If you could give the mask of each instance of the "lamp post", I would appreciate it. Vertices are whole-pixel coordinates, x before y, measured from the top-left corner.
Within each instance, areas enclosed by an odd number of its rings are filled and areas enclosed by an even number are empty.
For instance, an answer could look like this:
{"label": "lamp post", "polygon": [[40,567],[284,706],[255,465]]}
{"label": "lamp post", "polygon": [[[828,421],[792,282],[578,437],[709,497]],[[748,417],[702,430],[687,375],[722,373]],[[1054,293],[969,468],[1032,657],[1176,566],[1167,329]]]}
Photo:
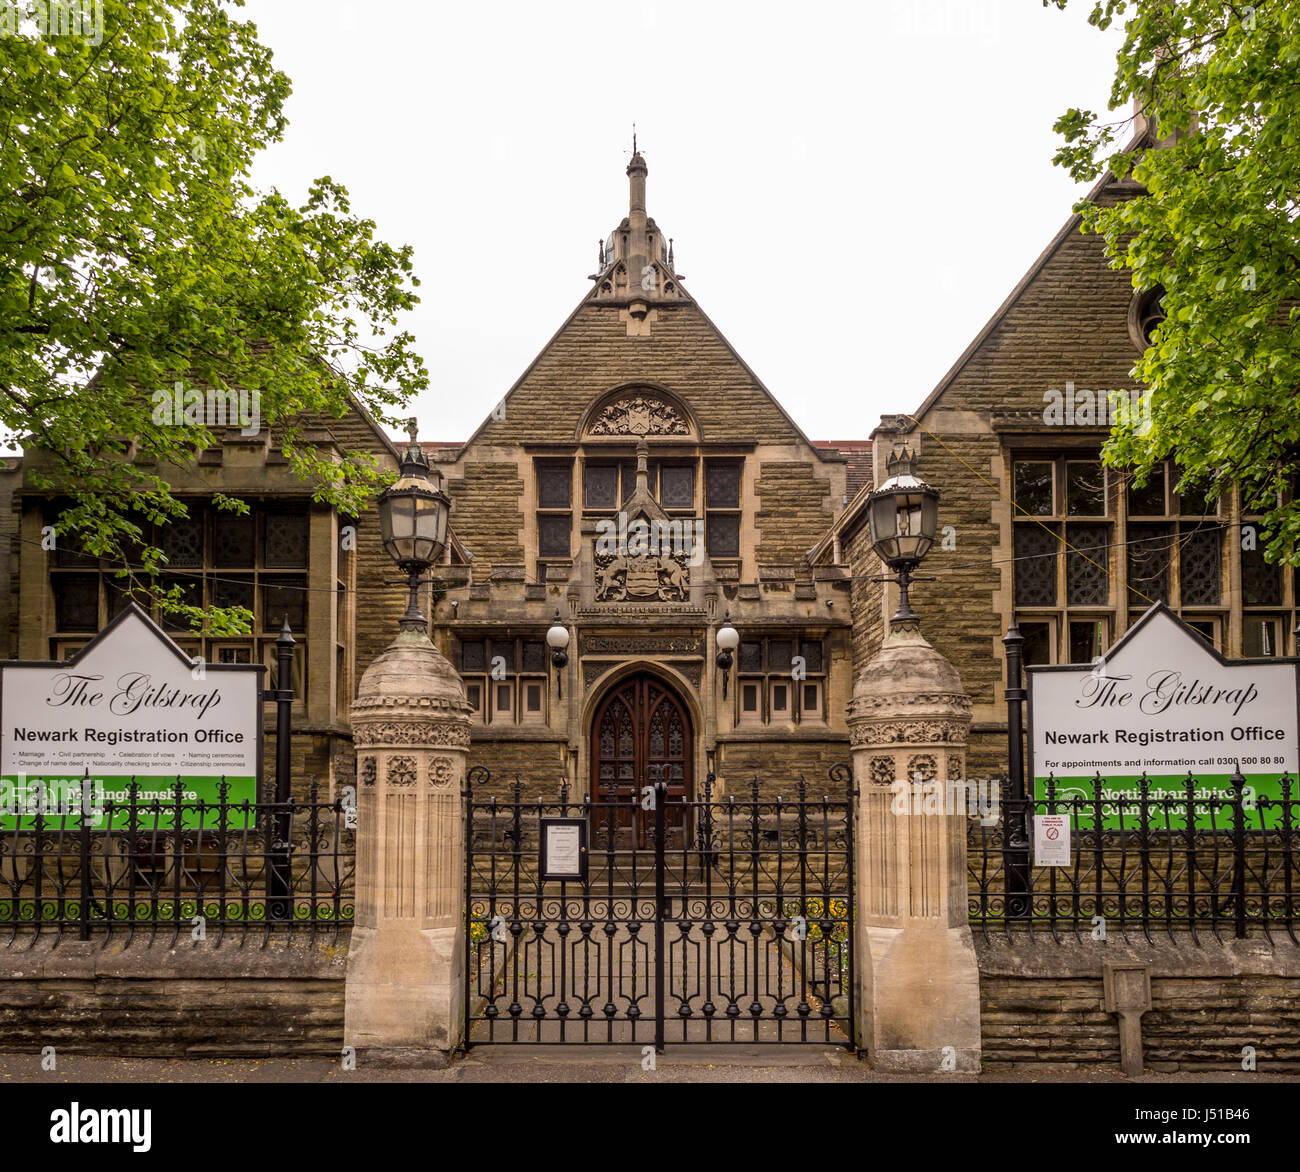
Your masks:
{"label": "lamp post", "polygon": [[727,696],[729,675],[733,660],[733,653],[739,645],[740,638],[737,630],[730,622],[728,610],[724,616],[723,624],[719,628],[716,634],[716,641],[719,649],[715,661],[722,674],[724,700]]}
{"label": "lamp post", "polygon": [[562,699],[562,671],[569,661],[566,650],[570,637],[567,627],[561,622],[558,607],[555,612],[553,624],[548,630],[546,636],[547,645],[551,648],[551,660],[556,670],[557,688],[557,696]]}
{"label": "lamp post", "polygon": [[899,606],[890,623],[891,631],[919,630],[919,619],[910,606],[909,586],[920,579],[913,573],[933,545],[937,530],[939,492],[915,476],[915,455],[904,445],[896,448],[887,461],[888,480],[868,496],[867,504],[870,538],[873,549],[893,574],[875,580],[897,582],[900,591]]}
{"label": "lamp post", "polygon": [[408,606],[399,623],[400,629],[427,632],[427,619],[419,609],[418,592],[423,573],[440,558],[446,542],[450,499],[438,483],[431,482],[428,460],[416,441],[416,420],[409,420],[410,441],[401,462],[398,479],[379,497],[378,506],[382,541],[385,549],[407,577],[409,592]]}

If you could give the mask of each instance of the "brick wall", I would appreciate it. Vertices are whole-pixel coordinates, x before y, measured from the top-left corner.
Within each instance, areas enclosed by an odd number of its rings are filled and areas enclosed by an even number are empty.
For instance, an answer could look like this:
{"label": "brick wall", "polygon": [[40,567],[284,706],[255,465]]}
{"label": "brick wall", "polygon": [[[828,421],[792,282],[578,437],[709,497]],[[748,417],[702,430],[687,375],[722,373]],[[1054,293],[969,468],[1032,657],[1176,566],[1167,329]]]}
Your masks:
{"label": "brick wall", "polygon": [[864,523],[848,540],[842,552],[852,573],[850,588],[850,606],[852,617],[852,647],[853,675],[855,680],[882,646],[885,633],[880,597],[883,584],[870,580],[883,572],[884,568],[871,549],[868,529]]}
{"label": "brick wall", "polygon": [[492,796],[504,799],[508,798],[516,778],[522,783],[524,796],[531,799],[540,796],[554,800],[558,794],[561,781],[566,773],[566,743],[555,738],[545,740],[504,738],[485,739],[481,737],[482,729],[476,726],[471,733],[472,740],[467,762],[468,767],[483,766],[492,774],[490,782],[475,789],[476,797],[486,798]]}
{"label": "brick wall", "polygon": [[797,786],[801,777],[808,783],[809,800],[819,800],[824,795],[834,800],[844,800],[843,790],[839,787],[829,788],[828,771],[834,764],[841,763],[852,767],[848,737],[829,736],[823,732],[806,736],[795,734],[772,739],[748,741],[729,740],[720,742],[716,768],[718,776],[725,780],[727,791],[738,798],[748,795],[754,778],[760,780],[760,792],[765,800],[779,795],[791,800],[797,798]]}

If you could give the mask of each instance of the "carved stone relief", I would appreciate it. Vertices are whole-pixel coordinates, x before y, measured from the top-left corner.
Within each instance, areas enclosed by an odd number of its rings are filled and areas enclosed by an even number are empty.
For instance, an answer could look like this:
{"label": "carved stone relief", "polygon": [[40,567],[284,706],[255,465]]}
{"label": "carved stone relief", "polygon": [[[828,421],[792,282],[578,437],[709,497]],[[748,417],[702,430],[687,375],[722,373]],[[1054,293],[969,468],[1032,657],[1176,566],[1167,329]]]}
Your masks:
{"label": "carved stone relief", "polygon": [[688,435],[689,429],[676,410],[658,397],[641,393],[632,393],[617,398],[605,406],[589,429],[592,435]]}

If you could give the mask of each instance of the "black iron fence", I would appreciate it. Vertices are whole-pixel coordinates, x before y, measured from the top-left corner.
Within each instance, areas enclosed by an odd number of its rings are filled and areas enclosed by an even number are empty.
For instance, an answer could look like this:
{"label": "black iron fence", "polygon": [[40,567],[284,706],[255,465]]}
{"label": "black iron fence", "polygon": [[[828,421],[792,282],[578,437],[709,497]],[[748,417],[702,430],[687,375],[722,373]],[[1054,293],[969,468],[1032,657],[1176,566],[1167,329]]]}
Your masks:
{"label": "black iron fence", "polygon": [[[853,915],[852,772],[835,765],[827,785],[792,782],[786,796],[762,797],[756,780],[727,795],[714,794],[711,777],[694,798],[671,797],[661,780],[598,800],[570,801],[566,787],[555,797],[526,796],[518,783],[503,796],[486,796],[492,780],[481,766],[470,771],[466,791],[466,1035],[469,1043],[579,1043],[816,1042],[853,1045]],[[572,827],[582,845],[582,873],[567,880],[546,872],[543,836],[560,822]]]}
{"label": "black iron fence", "polygon": [[[1242,938],[1257,930],[1271,941],[1274,932],[1284,932],[1296,943],[1296,921],[1300,916],[1300,802],[1295,781],[1287,774],[1279,780],[1277,796],[1256,796],[1238,771],[1226,786],[1205,784],[1190,774],[1178,786],[1146,777],[1118,787],[1097,774],[1084,792],[1049,779],[1041,796],[1017,798],[1010,783],[1005,784],[999,816],[968,821],[969,921],[984,932],[1045,931],[1058,941],[1063,933],[1100,939],[1109,931],[1140,932],[1150,941],[1154,931],[1227,934]],[[1061,815],[1068,825],[1068,864],[1037,865],[1034,856],[1034,815]]]}
{"label": "black iron fence", "polygon": [[341,799],[323,799],[313,779],[305,801],[230,801],[230,785],[221,782],[216,801],[188,798],[182,781],[132,780],[125,800],[97,797],[88,778],[79,794],[44,795],[39,789],[25,803],[0,813],[0,947],[53,934],[55,938],[131,942],[138,937],[172,946],[180,939],[243,942],[299,933],[333,939],[352,922],[355,855],[355,807]]}

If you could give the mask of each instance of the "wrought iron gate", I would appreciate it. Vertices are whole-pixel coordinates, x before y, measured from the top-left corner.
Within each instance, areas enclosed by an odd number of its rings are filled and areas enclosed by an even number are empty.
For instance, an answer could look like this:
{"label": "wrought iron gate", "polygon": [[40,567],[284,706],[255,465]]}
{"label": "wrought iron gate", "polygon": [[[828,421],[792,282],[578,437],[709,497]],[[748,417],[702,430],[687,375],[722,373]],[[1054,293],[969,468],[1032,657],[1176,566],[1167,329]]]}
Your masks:
{"label": "wrought iron gate", "polygon": [[[471,769],[466,790],[466,1043],[587,1043],[620,1044],[818,1042],[854,1047],[852,776],[847,765],[830,769],[830,787],[811,787],[800,779],[790,796],[777,795],[775,784],[752,781],[744,796],[715,796],[707,781],[699,798],[674,798],[657,778],[632,797],[570,803],[566,789],[554,800],[524,797],[519,781],[497,794],[485,768]],[[569,819],[573,842],[583,841],[584,875],[570,880],[543,876],[542,835],[553,819]],[[642,845],[618,832],[645,811],[653,829]]]}

